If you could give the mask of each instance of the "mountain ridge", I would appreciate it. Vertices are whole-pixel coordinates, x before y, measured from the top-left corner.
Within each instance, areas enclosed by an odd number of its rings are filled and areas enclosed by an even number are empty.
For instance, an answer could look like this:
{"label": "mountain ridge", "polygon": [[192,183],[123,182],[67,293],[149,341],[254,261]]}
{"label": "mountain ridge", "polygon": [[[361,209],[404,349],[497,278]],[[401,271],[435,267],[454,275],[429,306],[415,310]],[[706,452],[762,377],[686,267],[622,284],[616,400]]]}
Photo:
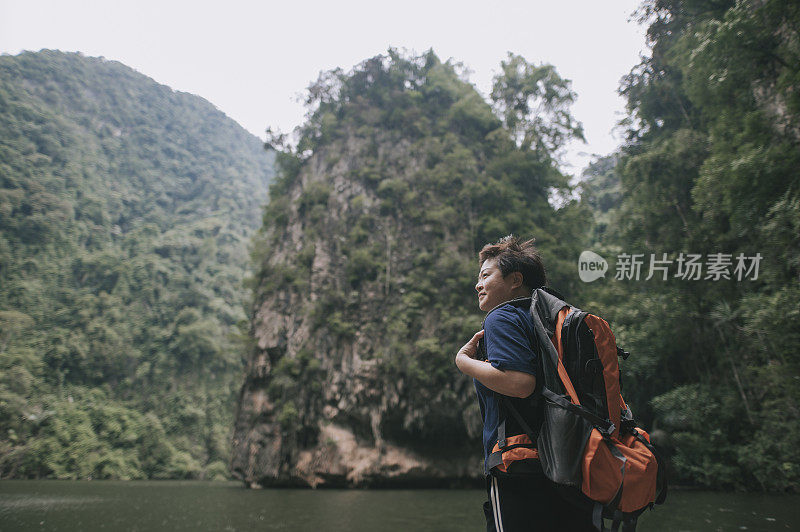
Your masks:
{"label": "mountain ridge", "polygon": [[226,478],[233,392],[241,367],[238,323],[247,318],[243,309],[247,291],[240,283],[248,270],[248,238],[261,221],[261,210],[272,173],[272,156],[263,150],[263,143],[203,98],[176,91],[116,61],[48,50],[0,57],[0,323],[4,334],[0,365],[5,371],[0,383],[0,474],[5,477],[109,478]]}

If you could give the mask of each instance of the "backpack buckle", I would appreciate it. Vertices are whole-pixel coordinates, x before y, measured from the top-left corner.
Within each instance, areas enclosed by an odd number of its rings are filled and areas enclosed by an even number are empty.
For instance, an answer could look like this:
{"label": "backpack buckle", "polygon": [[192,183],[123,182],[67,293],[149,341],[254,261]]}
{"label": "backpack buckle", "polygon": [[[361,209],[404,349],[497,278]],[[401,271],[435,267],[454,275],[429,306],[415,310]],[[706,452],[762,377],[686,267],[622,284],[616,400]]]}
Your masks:
{"label": "backpack buckle", "polygon": [[611,437],[616,428],[614,424],[615,423],[613,423],[609,421],[607,425],[607,426],[600,428],[602,427],[597,427],[597,430],[605,437]]}

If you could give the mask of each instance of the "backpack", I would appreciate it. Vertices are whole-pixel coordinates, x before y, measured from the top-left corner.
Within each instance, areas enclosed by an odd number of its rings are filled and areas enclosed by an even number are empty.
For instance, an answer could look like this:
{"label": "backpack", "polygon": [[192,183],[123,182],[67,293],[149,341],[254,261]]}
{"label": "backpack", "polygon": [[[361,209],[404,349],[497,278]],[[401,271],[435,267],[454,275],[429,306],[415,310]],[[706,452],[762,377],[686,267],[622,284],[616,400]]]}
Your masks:
{"label": "backpack", "polygon": [[629,354],[617,346],[614,334],[605,320],[567,304],[553,292],[538,288],[532,294],[530,308],[535,334],[531,341],[532,347],[540,353],[540,376],[534,398],[540,402],[541,422],[537,432],[506,397],[500,402],[514,417],[524,434],[507,437],[503,418],[498,429],[497,460],[501,473],[509,473],[517,455],[529,462],[532,454],[519,452],[534,447],[545,476],[558,485],[563,496],[579,506],[592,508],[594,526],[600,531],[606,531],[604,519],[612,519],[612,530],[634,531],[638,516],[645,510],[665,501],[667,492],[665,464],[650,441],[648,433],[637,427],[631,411],[621,396],[621,374],[618,357],[627,358]]}

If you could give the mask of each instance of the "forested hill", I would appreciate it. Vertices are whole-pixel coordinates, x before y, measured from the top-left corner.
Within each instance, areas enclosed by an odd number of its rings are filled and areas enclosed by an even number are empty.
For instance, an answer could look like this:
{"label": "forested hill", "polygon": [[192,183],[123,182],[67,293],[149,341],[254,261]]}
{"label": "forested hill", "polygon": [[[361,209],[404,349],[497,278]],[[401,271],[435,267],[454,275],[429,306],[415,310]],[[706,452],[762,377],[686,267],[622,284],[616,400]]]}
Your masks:
{"label": "forested hill", "polygon": [[558,171],[554,156],[566,140],[582,132],[568,111],[575,95],[551,65],[533,65],[514,55],[504,61],[488,104],[455,66],[431,53],[409,58],[390,50],[387,55],[368,59],[347,73],[338,70],[324,74],[309,90],[310,113],[295,150],[286,146],[278,155],[282,174],[271,187],[264,228],[255,246],[261,256],[253,320],[254,344],[236,420],[233,471],[250,484],[360,485],[447,484],[481,476],[480,417],[471,380],[454,370],[453,355],[482,324],[474,287],[477,274],[477,249],[511,232],[537,238],[557,287],[575,286],[571,261],[579,252],[570,221],[577,222],[581,215],[570,208],[554,209],[547,200],[553,189],[568,197],[566,178]]}
{"label": "forested hill", "polygon": [[117,62],[52,51],[0,57],[0,474],[4,477],[116,478],[225,476],[234,396],[242,365],[238,323],[244,319],[243,299],[250,233],[259,226],[273,163],[259,141],[202,98],[170,89]]}

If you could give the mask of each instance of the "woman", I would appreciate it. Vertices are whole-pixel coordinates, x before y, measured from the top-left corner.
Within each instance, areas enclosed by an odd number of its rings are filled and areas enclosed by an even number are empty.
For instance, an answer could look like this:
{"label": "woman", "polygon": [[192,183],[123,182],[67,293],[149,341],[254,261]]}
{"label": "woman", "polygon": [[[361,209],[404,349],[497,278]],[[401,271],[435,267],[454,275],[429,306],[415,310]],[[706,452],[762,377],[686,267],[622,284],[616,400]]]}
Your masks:
{"label": "woman", "polygon": [[[532,348],[533,326],[529,313],[531,292],[546,285],[546,275],[544,265],[531,240],[522,242],[510,235],[493,244],[487,244],[479,253],[480,268],[476,288],[480,309],[487,312],[483,330],[475,334],[456,354],[455,364],[462,373],[473,377],[483,421],[484,462],[489,500],[484,505],[488,531],[504,532],[539,531],[571,531],[594,530],[590,513],[570,505],[560,497],[554,484],[544,477],[534,449],[522,447],[517,453],[520,457],[519,466],[525,465],[525,473],[498,462],[498,429],[504,420],[505,436],[520,435],[524,432],[503,407],[504,401],[511,402],[536,432],[541,424],[541,414],[534,397],[539,354]],[[484,342],[486,361],[478,358],[480,340]],[[524,435],[518,437],[529,441]]]}

